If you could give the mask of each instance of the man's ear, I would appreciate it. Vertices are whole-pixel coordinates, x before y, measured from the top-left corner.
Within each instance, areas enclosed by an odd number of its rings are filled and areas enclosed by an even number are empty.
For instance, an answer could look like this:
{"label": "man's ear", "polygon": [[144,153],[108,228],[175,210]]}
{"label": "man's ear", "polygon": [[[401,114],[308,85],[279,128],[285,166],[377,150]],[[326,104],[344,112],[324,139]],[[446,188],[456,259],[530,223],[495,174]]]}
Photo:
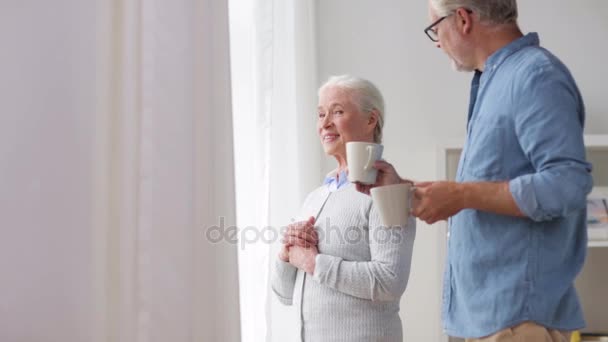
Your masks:
{"label": "man's ear", "polygon": [[457,20],[458,18],[458,22],[457,24],[462,33],[467,34],[471,32],[473,24],[473,15],[469,11],[464,8],[459,8],[456,12]]}

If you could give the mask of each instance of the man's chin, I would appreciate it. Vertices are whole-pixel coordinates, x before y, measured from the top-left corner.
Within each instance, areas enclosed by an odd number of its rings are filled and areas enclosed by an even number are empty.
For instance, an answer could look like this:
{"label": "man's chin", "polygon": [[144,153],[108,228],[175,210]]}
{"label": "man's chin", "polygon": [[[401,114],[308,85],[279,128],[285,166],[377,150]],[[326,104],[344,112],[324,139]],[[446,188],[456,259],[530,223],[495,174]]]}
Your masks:
{"label": "man's chin", "polygon": [[474,71],[474,68],[467,67],[462,64],[458,63],[455,59],[451,59],[451,63],[452,67],[455,71],[462,72],[470,72]]}

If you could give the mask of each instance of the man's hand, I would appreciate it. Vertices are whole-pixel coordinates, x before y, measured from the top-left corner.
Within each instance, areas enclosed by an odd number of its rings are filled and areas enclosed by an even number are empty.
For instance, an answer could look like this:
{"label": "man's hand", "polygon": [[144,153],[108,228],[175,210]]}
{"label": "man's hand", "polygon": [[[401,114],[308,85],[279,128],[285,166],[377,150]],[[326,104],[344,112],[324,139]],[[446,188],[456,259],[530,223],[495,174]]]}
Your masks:
{"label": "man's hand", "polygon": [[505,215],[517,217],[525,217],[517,205],[510,191],[508,181],[500,182],[466,182],[462,183],[443,181],[438,182],[433,182],[415,183],[416,188],[412,212],[413,215],[430,224],[449,218],[464,209],[472,209],[501,215]]}
{"label": "man's hand", "polygon": [[313,275],[315,268],[315,261],[318,250],[316,246],[306,248],[299,246],[292,246],[289,250],[289,261],[293,266],[306,272]]}
{"label": "man's hand", "polygon": [[356,188],[358,191],[369,195],[371,188],[379,186],[398,184],[404,182],[391,164],[383,160],[379,160],[374,163],[373,167],[378,170],[377,176],[376,183],[372,185],[367,185],[356,182]]}
{"label": "man's hand", "polygon": [[430,224],[446,219],[456,214],[460,211],[465,208],[465,197],[463,184],[454,182],[443,181],[439,182],[424,182],[415,184],[416,189],[414,195],[415,196],[412,211],[412,215]]}
{"label": "man's hand", "polygon": [[311,217],[306,221],[296,222],[289,225],[284,233],[282,241],[283,245],[279,254],[279,259],[285,262],[289,262],[289,251],[294,246],[298,246],[306,248],[311,247],[316,247],[318,243],[318,236],[314,227],[315,217]]}

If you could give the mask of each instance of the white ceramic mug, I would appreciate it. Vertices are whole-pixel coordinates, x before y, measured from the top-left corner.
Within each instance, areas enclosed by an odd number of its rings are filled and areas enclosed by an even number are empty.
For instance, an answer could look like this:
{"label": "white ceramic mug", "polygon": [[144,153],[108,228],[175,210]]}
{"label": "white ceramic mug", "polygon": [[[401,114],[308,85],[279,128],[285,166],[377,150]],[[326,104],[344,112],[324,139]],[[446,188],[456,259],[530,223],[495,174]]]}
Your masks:
{"label": "white ceramic mug", "polygon": [[383,225],[388,227],[399,226],[406,226],[410,216],[413,194],[415,187],[411,184],[395,184],[391,185],[383,186],[373,188],[370,190],[372,199],[380,215]]}
{"label": "white ceramic mug", "polygon": [[373,167],[375,161],[381,158],[384,145],[366,142],[347,142],[346,147],[348,171],[348,179],[352,182],[359,182],[363,184],[375,184],[378,170]]}

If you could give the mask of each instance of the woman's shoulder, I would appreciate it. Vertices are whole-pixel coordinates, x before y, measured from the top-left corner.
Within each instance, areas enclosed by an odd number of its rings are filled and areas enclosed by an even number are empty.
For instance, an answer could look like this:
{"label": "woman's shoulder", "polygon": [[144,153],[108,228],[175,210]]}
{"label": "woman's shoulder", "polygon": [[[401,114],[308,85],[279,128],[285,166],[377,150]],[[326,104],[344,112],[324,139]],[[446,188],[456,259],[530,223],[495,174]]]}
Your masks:
{"label": "woman's shoulder", "polygon": [[355,183],[348,183],[348,184],[343,187],[343,188],[339,189],[339,192],[341,189],[344,193],[344,195],[349,197],[356,198],[363,200],[366,200],[371,202],[371,196],[368,195],[357,191]]}
{"label": "woman's shoulder", "polygon": [[333,191],[330,191],[327,185],[322,185],[311,191],[307,196],[303,204],[308,204],[318,202],[323,202],[329,196],[333,197],[333,200],[338,201],[344,204],[349,204],[357,206],[361,205],[367,207],[371,205],[372,200],[370,196],[357,191],[354,183],[349,183],[338,189]]}
{"label": "woman's shoulder", "polygon": [[356,185],[351,183],[337,190],[333,195],[332,203],[333,203],[332,207],[341,208],[341,210],[355,210],[364,214],[364,216],[368,216],[372,205],[372,200],[370,196],[362,193],[356,190]]}

